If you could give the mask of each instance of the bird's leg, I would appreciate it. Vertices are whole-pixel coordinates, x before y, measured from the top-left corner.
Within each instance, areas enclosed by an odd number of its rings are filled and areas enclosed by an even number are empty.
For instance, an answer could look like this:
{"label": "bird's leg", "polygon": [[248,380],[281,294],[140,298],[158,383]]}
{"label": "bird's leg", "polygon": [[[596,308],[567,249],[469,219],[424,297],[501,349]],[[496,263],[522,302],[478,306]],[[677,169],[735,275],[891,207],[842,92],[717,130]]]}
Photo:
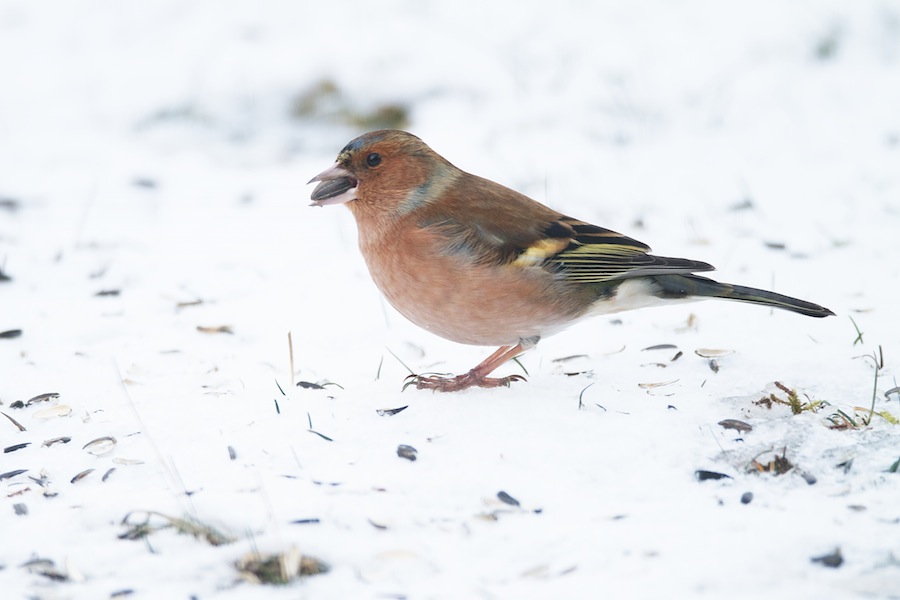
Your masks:
{"label": "bird's leg", "polygon": [[428,389],[436,391],[447,392],[459,391],[471,387],[482,387],[489,388],[503,386],[509,386],[511,382],[526,379],[520,375],[512,375],[500,378],[489,378],[488,375],[500,366],[525,352],[536,344],[537,339],[521,340],[516,346],[502,346],[478,365],[465,374],[453,377],[425,376],[413,375],[409,383],[414,383],[418,389]]}

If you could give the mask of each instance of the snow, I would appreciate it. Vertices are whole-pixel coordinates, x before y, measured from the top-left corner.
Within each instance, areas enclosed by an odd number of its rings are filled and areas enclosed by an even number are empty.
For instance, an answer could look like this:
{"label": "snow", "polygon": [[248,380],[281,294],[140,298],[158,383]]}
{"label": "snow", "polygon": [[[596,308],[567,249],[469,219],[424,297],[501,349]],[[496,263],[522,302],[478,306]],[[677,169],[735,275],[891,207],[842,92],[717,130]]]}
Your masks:
{"label": "snow", "polygon": [[[842,412],[861,424],[873,399],[873,354],[883,347],[884,363],[875,386],[875,410],[900,418],[896,380],[900,325],[897,238],[900,220],[900,2],[494,2],[472,9],[450,1],[318,2],[109,1],[43,2],[4,0],[0,5],[0,271],[0,331],[22,329],[22,336],[0,340],[0,412],[0,443],[11,450],[0,455],[0,587],[7,598],[259,597],[259,585],[241,581],[234,563],[251,552],[299,552],[328,563],[330,571],[263,590],[272,598],[581,598],[900,598],[900,474],[888,472],[900,457],[900,427],[877,415],[859,428],[834,429],[829,418]],[[410,129],[457,166],[513,187],[562,211],[633,236],[661,253],[711,262],[720,280],[768,288],[823,304],[839,316],[820,320],[723,301],[676,305],[593,318],[544,341],[521,359],[529,378],[508,388],[439,395],[400,387],[408,370],[463,372],[492,351],[440,340],[406,322],[380,298],[356,249],[353,218],[343,207],[308,208],[309,178],[329,166],[342,145],[366,129],[352,121],[385,105],[408,107]],[[221,546],[164,528],[139,541],[119,538],[148,515],[197,520],[235,540]],[[819,406],[816,412],[753,403],[770,393],[786,399],[776,380]],[[755,470],[783,454],[795,467],[781,476]],[[22,565],[35,559],[51,560],[59,581]],[[98,457],[82,447],[110,435],[118,444]],[[811,560],[839,548],[845,562],[835,569]],[[727,349],[714,370],[697,349]],[[740,433],[717,424],[727,418],[748,422],[754,430]],[[13,404],[51,391],[59,398],[16,409]],[[34,417],[54,405],[71,407],[69,416]],[[316,104],[308,115],[291,112],[304,95]],[[397,456],[401,443],[417,449],[415,462]],[[293,385],[301,381],[340,384],[314,390]],[[730,476],[698,482],[698,469]],[[326,81],[339,91],[316,95]],[[376,411],[406,407],[391,417]]]}

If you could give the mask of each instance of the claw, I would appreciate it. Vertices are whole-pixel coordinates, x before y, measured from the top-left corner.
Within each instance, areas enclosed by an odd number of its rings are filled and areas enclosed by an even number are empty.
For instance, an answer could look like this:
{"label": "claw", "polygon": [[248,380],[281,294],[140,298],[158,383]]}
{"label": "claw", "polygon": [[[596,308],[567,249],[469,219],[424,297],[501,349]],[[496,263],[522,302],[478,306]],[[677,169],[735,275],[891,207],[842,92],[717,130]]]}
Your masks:
{"label": "claw", "polygon": [[403,386],[403,390],[412,385],[419,389],[423,389],[444,392],[451,392],[460,391],[472,387],[492,388],[497,387],[509,387],[513,381],[525,381],[525,377],[521,375],[512,375],[500,378],[491,378],[480,376],[473,370],[463,375],[455,376],[421,375],[411,375],[407,377]]}
{"label": "claw", "polygon": [[515,346],[504,346],[499,348],[486,359],[468,372],[462,375],[454,376],[434,373],[425,375],[413,374],[406,377],[402,390],[414,384],[417,389],[429,389],[433,391],[450,392],[463,390],[472,387],[479,387],[490,388],[503,386],[508,388],[513,381],[526,381],[525,377],[521,375],[512,375],[500,378],[491,378],[487,377],[492,371],[509,360],[515,359],[520,354],[533,346],[539,338],[535,337],[522,340]]}

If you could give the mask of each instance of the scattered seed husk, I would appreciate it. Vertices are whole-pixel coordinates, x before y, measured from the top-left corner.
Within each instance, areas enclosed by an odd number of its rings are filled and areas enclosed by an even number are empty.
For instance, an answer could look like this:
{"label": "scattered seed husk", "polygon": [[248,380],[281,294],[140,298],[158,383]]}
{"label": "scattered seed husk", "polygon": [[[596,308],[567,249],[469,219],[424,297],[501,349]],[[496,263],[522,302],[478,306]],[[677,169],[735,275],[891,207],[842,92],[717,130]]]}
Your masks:
{"label": "scattered seed husk", "polygon": [[317,383],[306,381],[300,381],[295,385],[304,389],[308,389],[321,390],[326,388],[322,385]]}
{"label": "scattered seed husk", "polygon": [[43,447],[49,447],[56,444],[60,443],[65,444],[71,442],[71,437],[67,436],[62,436],[60,437],[54,438],[47,440],[45,440],[42,444]]}
{"label": "scattered seed husk", "polygon": [[176,308],[179,309],[200,305],[205,302],[201,299],[196,299],[196,300],[176,302]]}
{"label": "scattered seed husk", "polygon": [[56,564],[50,559],[48,559],[36,557],[37,558],[30,559],[24,563],[20,565],[20,568],[23,568],[31,570],[34,569],[40,569],[54,566]]}
{"label": "scattered seed husk", "polygon": [[509,505],[518,507],[521,503],[516,499],[504,491],[497,492],[498,499],[502,502]]}
{"label": "scattered seed husk", "polygon": [[719,371],[719,365],[717,360],[715,359],[709,359],[708,364],[710,368],[714,373],[718,373]]}
{"label": "scattered seed husk", "polygon": [[392,416],[397,414],[408,408],[408,405],[400,407],[391,409],[377,409],[376,411],[379,416]]}
{"label": "scattered seed husk", "polygon": [[31,398],[25,402],[25,406],[30,406],[37,403],[58,399],[60,395],[59,393],[52,392],[50,393],[45,393],[37,395]]}
{"label": "scattered seed husk", "polygon": [[59,417],[64,417],[69,415],[73,412],[70,406],[62,404],[39,410],[32,414],[32,417],[36,419],[47,420]]}
{"label": "scattered seed husk", "polygon": [[723,349],[713,349],[701,348],[695,350],[695,354],[704,358],[717,358],[727,356],[733,354],[735,350]]}
{"label": "scattered seed husk", "polygon": [[222,333],[227,334],[232,334],[234,333],[230,325],[221,325],[219,326],[197,326],[196,330],[202,333],[213,334],[218,334]]}
{"label": "scattered seed husk", "polygon": [[112,474],[116,469],[117,468],[113,467],[107,470],[104,474],[101,479],[101,481],[105,483]]}
{"label": "scattered seed husk", "polygon": [[578,354],[576,355],[571,355],[554,359],[552,359],[552,363],[561,363],[573,360],[584,358],[589,358],[589,356],[585,354]]}
{"label": "scattered seed husk", "polygon": [[312,483],[319,486],[323,486],[336,487],[342,485],[342,482],[336,481],[330,481],[312,480]]}
{"label": "scattered seed husk", "polygon": [[235,459],[236,461],[236,451],[233,447],[229,445],[227,448],[230,460],[234,461]]}
{"label": "scattered seed husk", "polygon": [[417,451],[414,447],[407,445],[400,444],[397,449],[397,455],[402,458],[412,461],[417,461]]}
{"label": "scattered seed husk", "polygon": [[737,431],[741,433],[746,433],[752,431],[753,427],[749,424],[743,421],[735,419],[725,419],[717,423],[722,427],[726,429],[732,429]]}
{"label": "scattered seed husk", "polygon": [[656,388],[670,385],[675,383],[679,381],[677,378],[676,380],[672,380],[663,382],[639,383],[638,386],[643,389],[652,389]]}
{"label": "scattered seed husk", "polygon": [[2,415],[8,419],[10,420],[8,421],[17,427],[15,428],[21,431],[26,431],[25,427],[20,423],[14,419],[4,412],[0,412],[0,415]]}
{"label": "scattered seed husk", "polygon": [[[20,496],[26,493],[31,491],[31,488],[27,484],[23,483],[24,484],[19,484],[25,487],[20,487],[14,491],[7,494],[7,497],[11,498],[13,497]],[[12,486],[11,487],[12,490]]]}
{"label": "scattered seed husk", "polygon": [[810,558],[811,562],[818,563],[831,568],[839,568],[844,562],[840,548],[839,547],[830,553],[820,556]]}
{"label": "scattered seed husk", "polygon": [[26,504],[22,503],[16,503],[13,505],[14,513],[18,516],[28,516],[28,508]]}
{"label": "scattered seed husk", "polygon": [[659,344],[648,347],[642,349],[642,351],[668,350],[677,349],[677,345],[668,343]]}
{"label": "scattered seed husk", "polygon": [[20,337],[23,333],[21,329],[14,329],[10,330],[7,330],[0,332],[0,339],[14,339]]}
{"label": "scattered seed husk", "polygon": [[9,453],[25,448],[30,445],[30,442],[25,442],[23,443],[17,444],[4,448],[3,453]]}
{"label": "scattered seed husk", "polygon": [[731,479],[732,477],[726,474],[707,470],[695,470],[695,476],[698,481],[718,480],[725,479]]}
{"label": "scattered seed husk", "polygon": [[19,566],[25,569],[31,573],[43,576],[55,581],[68,581],[70,576],[56,567],[53,560],[41,558],[33,558]]}
{"label": "scattered seed husk", "polygon": [[95,297],[116,297],[120,295],[121,291],[120,289],[104,289],[95,293]]}
{"label": "scattered seed husk", "polygon": [[748,492],[743,493],[740,498],[740,502],[745,505],[750,503],[752,501],[753,497],[753,493],[748,491]]}
{"label": "scattered seed husk", "polygon": [[120,457],[116,457],[112,459],[112,462],[121,465],[137,465],[144,464],[144,461],[137,459],[132,459]]}
{"label": "scattered seed husk", "polygon": [[80,481],[96,470],[93,468],[89,468],[75,475],[69,482],[73,484]]}
{"label": "scattered seed husk", "polygon": [[117,440],[113,437],[109,436],[105,436],[92,440],[83,446],[83,450],[95,456],[101,456],[107,454],[116,448]]}
{"label": "scattered seed husk", "polygon": [[386,530],[388,529],[388,525],[384,523],[379,522],[369,518],[368,521],[372,526],[379,530]]}
{"label": "scattered seed husk", "polygon": [[320,524],[320,518],[304,518],[302,519],[296,519],[288,522],[291,524],[305,525],[308,524]]}
{"label": "scattered seed husk", "polygon": [[4,473],[0,473],[0,481],[13,478],[23,473],[27,472],[28,469],[16,469],[18,470],[9,471]]}
{"label": "scattered seed husk", "polygon": [[158,181],[152,177],[140,176],[136,177],[132,180],[132,185],[139,188],[150,189],[154,189],[158,187]]}

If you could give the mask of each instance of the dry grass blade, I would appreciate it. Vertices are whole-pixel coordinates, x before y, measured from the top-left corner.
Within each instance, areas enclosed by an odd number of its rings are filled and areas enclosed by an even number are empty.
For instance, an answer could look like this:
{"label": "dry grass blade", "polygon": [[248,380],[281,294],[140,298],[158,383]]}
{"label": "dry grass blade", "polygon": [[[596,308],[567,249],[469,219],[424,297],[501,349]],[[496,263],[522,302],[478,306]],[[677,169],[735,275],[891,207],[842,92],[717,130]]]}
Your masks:
{"label": "dry grass blade", "polygon": [[286,552],[278,554],[264,554],[257,552],[251,552],[236,561],[235,566],[244,579],[257,584],[284,585],[299,577],[304,577],[328,572],[330,568],[326,563],[314,557],[301,554],[296,548],[292,548]]}
{"label": "dry grass blade", "polygon": [[307,413],[309,426],[308,431],[309,432],[317,435],[323,439],[330,442],[334,441],[333,439],[313,429],[310,413]]}
{"label": "dry grass blade", "polygon": [[776,454],[770,461],[764,463],[757,460],[764,452],[758,455],[752,460],[748,466],[748,471],[764,473],[762,472],[772,473],[775,475],[781,475],[788,472],[794,468],[793,462],[786,458],[786,446],[782,451],[781,455]]}
{"label": "dry grass blade", "polygon": [[289,363],[291,379],[291,386],[294,387],[295,385],[295,378],[294,355],[292,337],[292,332],[288,330],[287,336],[288,340],[289,354]]}
{"label": "dry grass blade", "polygon": [[[179,533],[189,534],[198,539],[203,540],[213,546],[225,545],[234,542],[234,538],[209,525],[202,523],[198,520],[190,517],[183,518],[173,517],[154,511],[146,511],[144,520],[136,523],[131,523],[130,518],[135,513],[127,513],[121,524],[130,527],[127,531],[119,535],[119,539],[134,540],[145,538],[151,534],[162,529],[173,528]],[[162,523],[156,524],[150,523],[153,516],[161,519]]]}

